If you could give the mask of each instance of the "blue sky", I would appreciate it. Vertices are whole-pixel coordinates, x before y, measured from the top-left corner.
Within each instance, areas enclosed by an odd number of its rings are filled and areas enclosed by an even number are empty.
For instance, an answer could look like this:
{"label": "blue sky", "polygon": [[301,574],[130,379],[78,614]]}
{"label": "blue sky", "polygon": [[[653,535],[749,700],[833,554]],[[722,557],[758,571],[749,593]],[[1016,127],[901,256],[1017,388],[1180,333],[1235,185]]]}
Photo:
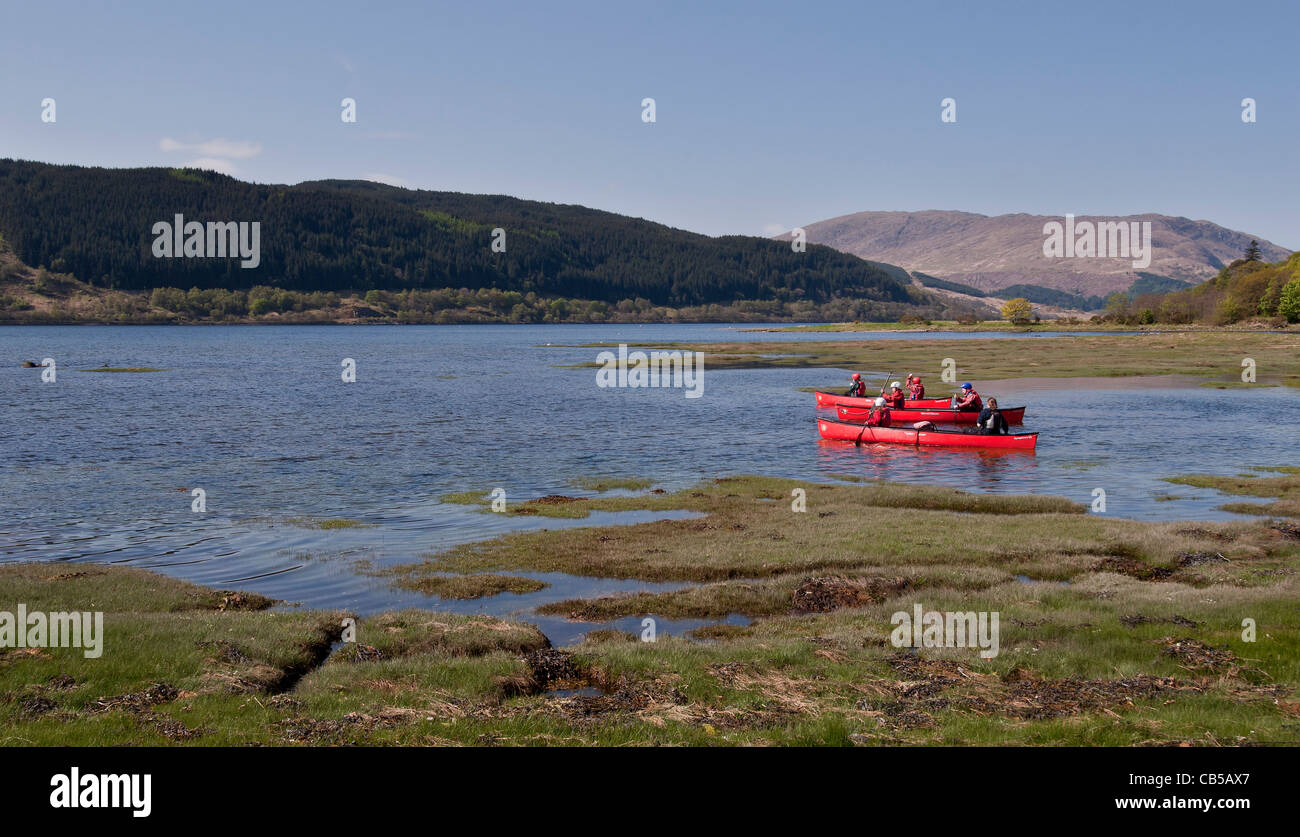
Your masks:
{"label": "blue sky", "polygon": [[[958,209],[985,213],[1102,214],[1156,212],[1209,220],[1300,248],[1300,64],[1296,58],[1300,5],[1292,3],[925,3],[627,3],[610,0],[588,3],[68,3],[7,3],[0,35],[0,157],[107,166],[206,164],[259,183],[365,177],[420,188],[492,193],[593,206],[710,234],[764,234],[860,210]],[[339,120],[343,97],[357,99],[357,124]],[[940,100],[957,100],[957,122],[940,122]],[[41,122],[41,99],[57,101],[57,123]],[[1254,97],[1258,122],[1242,123],[1240,102]],[[640,102],[655,98],[657,122],[642,123]]]}

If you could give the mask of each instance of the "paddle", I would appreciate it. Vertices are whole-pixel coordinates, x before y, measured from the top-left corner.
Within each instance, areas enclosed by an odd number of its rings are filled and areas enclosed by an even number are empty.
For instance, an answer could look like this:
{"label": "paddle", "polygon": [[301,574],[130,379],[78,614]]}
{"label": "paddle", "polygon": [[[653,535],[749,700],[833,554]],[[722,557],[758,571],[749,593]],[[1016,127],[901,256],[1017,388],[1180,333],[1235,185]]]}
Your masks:
{"label": "paddle", "polygon": [[868,426],[865,419],[863,425],[855,441],[855,446],[860,446],[862,437],[864,434]]}
{"label": "paddle", "polygon": [[[865,420],[863,426],[855,440],[855,446],[860,446],[862,436],[864,435],[867,425]],[[888,385],[889,379],[893,376],[892,369],[887,375],[880,391],[882,397],[883,397],[885,389]]]}

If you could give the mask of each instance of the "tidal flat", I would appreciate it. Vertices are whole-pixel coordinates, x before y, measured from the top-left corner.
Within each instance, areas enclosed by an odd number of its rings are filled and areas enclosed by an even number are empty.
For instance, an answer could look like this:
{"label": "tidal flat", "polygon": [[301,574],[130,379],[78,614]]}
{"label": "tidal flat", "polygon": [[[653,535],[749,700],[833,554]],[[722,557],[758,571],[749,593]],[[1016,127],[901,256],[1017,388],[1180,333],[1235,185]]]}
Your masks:
{"label": "tidal flat", "polygon": [[[537,515],[629,508],[674,508],[704,515],[691,519],[516,533],[447,550],[395,570],[393,582],[528,570],[690,582],[678,591],[564,601],[548,609],[574,615],[694,616],[747,615],[749,623],[709,625],[686,637],[597,629],[569,647],[555,648],[525,617],[511,618],[410,609],[359,617],[344,610],[298,609],[234,591],[208,589],[135,568],[84,563],[34,563],[0,566],[1,611],[21,601],[32,611],[104,611],[104,654],[90,660],[77,648],[0,649],[0,741],[7,745],[293,745],[304,744],[499,745],[1248,744],[1300,743],[1300,631],[1294,606],[1300,591],[1300,527],[1285,515],[1210,523],[1151,523],[1095,515],[1065,498],[980,494],[848,477],[826,484],[744,475],[713,479],[677,492],[536,504]],[[988,659],[973,648],[900,648],[891,641],[897,612],[998,612],[999,653]],[[1300,475],[1283,469],[1240,480],[1266,496],[1290,496]]]}
{"label": "tidal flat", "polygon": [[[1008,344],[1005,338],[976,338],[957,340],[939,338],[836,340],[703,342],[658,342],[639,345],[642,349],[704,352],[707,369],[840,368],[858,370],[892,370],[897,378],[910,371],[923,375],[930,389],[937,391],[945,358],[953,359],[957,380],[985,381],[1030,378],[1121,378],[1135,376],[1193,376],[1197,379],[1242,383],[1243,362],[1253,360],[1254,385],[1300,386],[1300,332],[1188,331],[1111,335],[1075,334],[1032,338],[1032,345]],[[589,344],[587,348],[603,347],[607,344]]]}

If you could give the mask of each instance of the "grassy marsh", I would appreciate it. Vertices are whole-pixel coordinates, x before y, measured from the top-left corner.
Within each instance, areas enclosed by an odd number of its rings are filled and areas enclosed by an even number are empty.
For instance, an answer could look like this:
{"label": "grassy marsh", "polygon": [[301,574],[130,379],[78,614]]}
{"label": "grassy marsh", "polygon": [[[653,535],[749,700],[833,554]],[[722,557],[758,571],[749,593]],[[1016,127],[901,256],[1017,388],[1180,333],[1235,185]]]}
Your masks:
{"label": "grassy marsh", "polygon": [[1166,478],[1168,482],[1202,488],[1210,488],[1224,493],[1262,498],[1277,498],[1271,503],[1228,503],[1219,507],[1223,510],[1246,514],[1300,517],[1300,466],[1263,466],[1254,469],[1259,472],[1280,474],[1268,477],[1245,473],[1234,476],[1194,475]]}
{"label": "grassy marsh", "polygon": [[[95,661],[72,649],[0,653],[0,740],[7,744],[406,744],[439,745],[1051,744],[1082,745],[1300,743],[1300,632],[1294,603],[1300,595],[1300,532],[1265,521],[1151,524],[1095,516],[1060,498],[974,496],[942,489],[850,482],[822,485],[759,477],[712,480],[678,493],[578,500],[562,505],[593,509],[610,500],[691,509],[708,516],[624,526],[525,532],[452,550],[405,569],[412,580],[452,572],[551,569],[575,574],[704,582],[681,591],[560,602],[546,611],[583,617],[751,615],[750,626],[707,626],[690,639],[662,635],[653,643],[619,631],[594,631],[578,646],[554,650],[536,628],[510,620],[405,610],[356,620],[356,636],[328,657],[321,651],[340,638],[345,613],[265,610],[265,603],[121,567],[32,565],[0,566],[0,589],[35,610],[107,610],[105,654]],[[1000,654],[985,660],[973,648],[902,650],[890,644],[891,614],[919,605],[931,610],[1000,612]],[[805,491],[806,512],[792,509],[794,489]],[[1242,633],[1245,618],[1258,625],[1253,643]]]}
{"label": "grassy marsh", "polygon": [[302,517],[290,519],[286,521],[289,525],[320,530],[333,530],[357,528],[371,528],[371,524],[356,520],[343,518],[319,519]]}
{"label": "grassy marsh", "polygon": [[526,577],[495,574],[443,575],[431,574],[414,577],[398,572],[398,586],[446,599],[473,599],[505,593],[523,594],[539,591],[550,586],[545,582]]}
{"label": "grassy marsh", "polygon": [[1216,332],[1257,331],[1261,329],[1243,326],[1235,328],[1194,325],[1131,325],[1109,322],[1094,322],[1087,320],[1045,320],[1035,323],[1014,323],[1004,320],[989,320],[963,323],[953,320],[933,320],[927,323],[869,322],[826,323],[809,325],[757,327],[742,329],[751,332],[946,332],[960,333],[993,332],[1033,333],[1050,332],[1089,333],[1106,332],[1173,332],[1212,331]]}
{"label": "grassy marsh", "polygon": [[637,478],[631,478],[587,476],[570,479],[569,484],[577,488],[598,493],[602,493],[615,490],[635,491],[649,489],[653,484],[652,480]]}
{"label": "grassy marsh", "polygon": [[[1258,386],[1277,385],[1300,386],[1300,333],[1191,331],[1110,335],[1083,334],[1034,339],[1032,352],[1018,351],[1004,339],[994,338],[954,341],[950,339],[783,341],[644,344],[649,349],[703,351],[708,369],[823,368],[916,371],[933,384],[937,380],[944,357],[956,360],[958,380],[1000,380],[1025,377],[1114,377],[1180,375],[1212,377],[1228,384],[1239,382],[1244,357],[1256,361]],[[605,348],[605,344],[591,344],[591,348]]]}

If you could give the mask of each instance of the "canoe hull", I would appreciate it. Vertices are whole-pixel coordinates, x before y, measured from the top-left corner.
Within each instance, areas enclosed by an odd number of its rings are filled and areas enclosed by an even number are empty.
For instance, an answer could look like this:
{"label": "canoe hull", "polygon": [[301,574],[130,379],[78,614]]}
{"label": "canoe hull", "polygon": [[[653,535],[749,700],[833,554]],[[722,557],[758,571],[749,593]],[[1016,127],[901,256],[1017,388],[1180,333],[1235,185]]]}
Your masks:
{"label": "canoe hull", "polygon": [[[977,424],[979,413],[975,411],[960,411],[949,409],[928,409],[922,410],[908,409],[898,410],[890,409],[891,421],[895,423],[904,423],[922,421],[951,424]],[[868,408],[841,406],[835,407],[840,421],[865,423],[869,413]],[[1022,424],[1026,407],[1000,409],[1000,411],[1008,424]]]}
{"label": "canoe hull", "polygon": [[1038,432],[1009,435],[984,435],[954,431],[929,431],[895,427],[885,428],[872,427],[829,419],[817,419],[818,428],[821,438],[866,444],[882,443],[907,445],[1029,450],[1035,450]]}
{"label": "canoe hull", "polygon": [[[855,407],[871,407],[875,398],[859,398],[820,392],[815,392],[818,408],[833,408],[839,405]],[[914,409],[933,409],[950,408],[950,398],[937,398],[935,399],[905,400],[905,408]]]}

